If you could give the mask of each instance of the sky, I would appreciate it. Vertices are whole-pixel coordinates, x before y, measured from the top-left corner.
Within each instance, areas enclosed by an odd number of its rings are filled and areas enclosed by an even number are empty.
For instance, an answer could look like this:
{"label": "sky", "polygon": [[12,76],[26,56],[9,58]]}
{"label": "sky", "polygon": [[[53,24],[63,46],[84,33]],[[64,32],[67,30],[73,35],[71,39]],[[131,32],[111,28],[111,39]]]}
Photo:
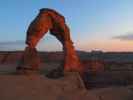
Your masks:
{"label": "sky", "polygon": [[[88,51],[96,50],[109,51],[133,51],[133,0],[0,0],[0,50],[24,50],[25,46],[26,31],[30,23],[36,16],[41,8],[50,8],[54,9],[63,15],[66,19],[66,21],[70,29],[71,33],[71,37],[74,43],[74,45],[77,50]],[[53,36],[49,35],[49,33],[46,34],[40,41],[37,46],[37,49],[41,51],[58,51],[62,50],[62,46],[58,40]]]}

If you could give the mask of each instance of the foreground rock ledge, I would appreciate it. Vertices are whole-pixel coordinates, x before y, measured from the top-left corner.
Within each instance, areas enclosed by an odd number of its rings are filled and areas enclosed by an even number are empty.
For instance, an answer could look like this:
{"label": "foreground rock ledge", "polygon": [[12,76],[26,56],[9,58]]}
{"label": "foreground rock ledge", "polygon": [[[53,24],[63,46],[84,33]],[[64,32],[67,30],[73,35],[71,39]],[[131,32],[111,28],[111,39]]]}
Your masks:
{"label": "foreground rock ledge", "polygon": [[84,85],[78,73],[65,73],[65,75],[63,78],[57,79],[50,79],[46,77],[43,75],[0,75],[0,100],[89,100],[98,100],[98,98],[94,95],[90,93],[88,93],[84,86]]}

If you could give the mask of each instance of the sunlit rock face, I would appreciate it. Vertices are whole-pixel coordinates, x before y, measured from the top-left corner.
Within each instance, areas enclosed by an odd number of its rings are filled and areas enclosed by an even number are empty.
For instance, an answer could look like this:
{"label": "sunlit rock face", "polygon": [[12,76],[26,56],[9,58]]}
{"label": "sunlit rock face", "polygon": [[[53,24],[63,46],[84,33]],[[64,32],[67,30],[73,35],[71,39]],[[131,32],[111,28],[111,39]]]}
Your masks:
{"label": "sunlit rock face", "polygon": [[[31,22],[27,31],[26,44],[29,46],[26,48],[35,48],[41,38],[49,31],[50,31],[50,34],[53,35],[62,43],[64,52],[64,60],[63,64],[64,68],[64,71],[75,71],[82,72],[82,66],[78,57],[76,53],[74,48],[73,43],[70,36],[70,31],[67,25],[66,26],[65,18],[60,14],[54,10],[46,8],[42,8],[39,13],[35,19]],[[22,60],[22,62],[25,61],[26,63],[21,67],[25,67],[26,64],[30,62],[31,63],[32,61],[31,68],[35,67],[34,65],[35,65],[36,64],[36,67],[39,65],[33,62],[35,61],[29,60]],[[23,58],[26,59],[32,57],[34,58],[36,56],[32,56],[32,54],[29,56]],[[36,52],[35,52],[34,53],[38,53]],[[31,50],[30,52],[32,52]],[[34,54],[36,55],[38,54]]]}

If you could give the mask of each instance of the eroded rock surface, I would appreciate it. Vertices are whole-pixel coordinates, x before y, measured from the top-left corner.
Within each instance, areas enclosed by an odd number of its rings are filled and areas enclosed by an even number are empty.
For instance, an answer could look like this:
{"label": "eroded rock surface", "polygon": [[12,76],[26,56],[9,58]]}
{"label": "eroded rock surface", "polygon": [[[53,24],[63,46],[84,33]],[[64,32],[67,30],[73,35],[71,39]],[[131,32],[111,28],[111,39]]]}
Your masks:
{"label": "eroded rock surface", "polygon": [[65,73],[65,76],[61,78],[57,79],[50,79],[46,77],[43,75],[9,75],[11,74],[5,75],[0,75],[0,100],[133,100],[133,86],[118,87],[100,88],[101,89],[86,90],[82,81],[78,73]]}
{"label": "eroded rock surface", "polygon": [[[49,33],[53,35],[62,43],[64,52],[64,62],[63,67],[64,65],[64,71],[75,71],[82,72],[83,68],[77,55],[74,48],[73,43],[70,36],[70,31],[67,25],[66,26],[65,18],[60,14],[54,10],[46,8],[42,8],[39,13],[35,19],[31,22],[27,31],[26,43],[28,46],[28,48],[32,48],[31,50],[36,47],[36,46],[41,38],[49,31],[51,32]],[[27,58],[29,59],[33,56],[31,55]],[[28,60],[30,63],[34,63],[35,62],[31,61]],[[24,68],[20,68],[20,65],[18,69],[22,69]],[[22,60],[22,62],[23,64],[23,61],[27,61],[26,60]],[[28,59],[25,57],[24,55],[24,59]],[[34,65],[31,65],[31,67],[34,67]],[[36,66],[37,68],[39,67],[37,66]],[[21,67],[23,67],[22,65]]]}
{"label": "eroded rock surface", "polygon": [[17,70],[20,74],[22,72],[23,73],[27,73],[29,71],[35,71],[39,70],[39,68],[40,60],[38,56],[37,51],[35,48],[32,48],[26,47],[24,52],[23,55],[23,56],[18,67],[17,66]]}
{"label": "eroded rock surface", "polygon": [[87,99],[94,100],[98,100],[96,96],[90,93],[84,88],[84,84],[82,82],[78,73],[65,73],[65,77],[59,78],[61,79],[55,79],[57,80],[46,78],[45,76],[41,75],[28,75],[30,76],[24,75],[0,75],[0,100],[89,100]]}

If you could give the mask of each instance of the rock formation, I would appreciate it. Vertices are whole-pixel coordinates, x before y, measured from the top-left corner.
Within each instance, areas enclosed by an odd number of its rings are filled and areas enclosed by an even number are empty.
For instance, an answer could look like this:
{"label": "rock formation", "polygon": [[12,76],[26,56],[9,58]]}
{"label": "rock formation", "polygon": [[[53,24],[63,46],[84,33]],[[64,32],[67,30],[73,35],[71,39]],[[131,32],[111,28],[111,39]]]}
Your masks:
{"label": "rock formation", "polygon": [[35,48],[32,48],[26,47],[22,58],[20,63],[18,67],[17,68],[18,72],[21,73],[27,73],[29,71],[35,71],[39,70],[39,68],[40,60],[38,56],[37,51]]}
{"label": "rock formation", "polygon": [[[32,21],[29,27],[27,32],[26,43],[28,46],[25,50],[23,59],[21,63],[20,64],[17,69],[20,70],[24,69],[38,69],[39,63],[38,61],[38,65],[34,59],[37,59],[37,53],[35,48],[41,38],[49,31],[50,31],[50,34],[54,35],[62,44],[63,45],[64,57],[64,62],[63,67],[64,65],[64,71],[75,71],[82,72],[82,66],[78,57],[76,53],[74,48],[73,43],[70,37],[70,32],[68,26],[66,24],[65,19],[62,15],[55,11],[51,9],[45,8],[42,8],[36,18]],[[27,64],[28,64],[28,66],[30,62],[30,66],[27,68]],[[32,53],[30,53],[31,51]],[[33,55],[31,54],[33,53]]]}
{"label": "rock formation", "polygon": [[71,72],[69,73],[65,73],[65,76],[61,78],[54,80],[55,79],[50,79],[46,77],[43,75],[31,75],[27,76],[23,75],[0,75],[0,100],[133,100],[133,85],[120,87],[121,86],[116,87],[116,86],[105,88],[101,88],[93,89],[88,91],[85,89],[81,79],[78,73]]}
{"label": "rock formation", "polygon": [[94,100],[100,100],[94,95],[96,94],[92,94],[86,90],[82,81],[82,80],[77,72],[67,72],[64,77],[54,80],[55,79],[50,79],[46,77],[43,75],[27,75],[29,76],[21,75],[0,75],[0,84],[1,82],[0,89],[0,100],[89,100],[87,99]]}

